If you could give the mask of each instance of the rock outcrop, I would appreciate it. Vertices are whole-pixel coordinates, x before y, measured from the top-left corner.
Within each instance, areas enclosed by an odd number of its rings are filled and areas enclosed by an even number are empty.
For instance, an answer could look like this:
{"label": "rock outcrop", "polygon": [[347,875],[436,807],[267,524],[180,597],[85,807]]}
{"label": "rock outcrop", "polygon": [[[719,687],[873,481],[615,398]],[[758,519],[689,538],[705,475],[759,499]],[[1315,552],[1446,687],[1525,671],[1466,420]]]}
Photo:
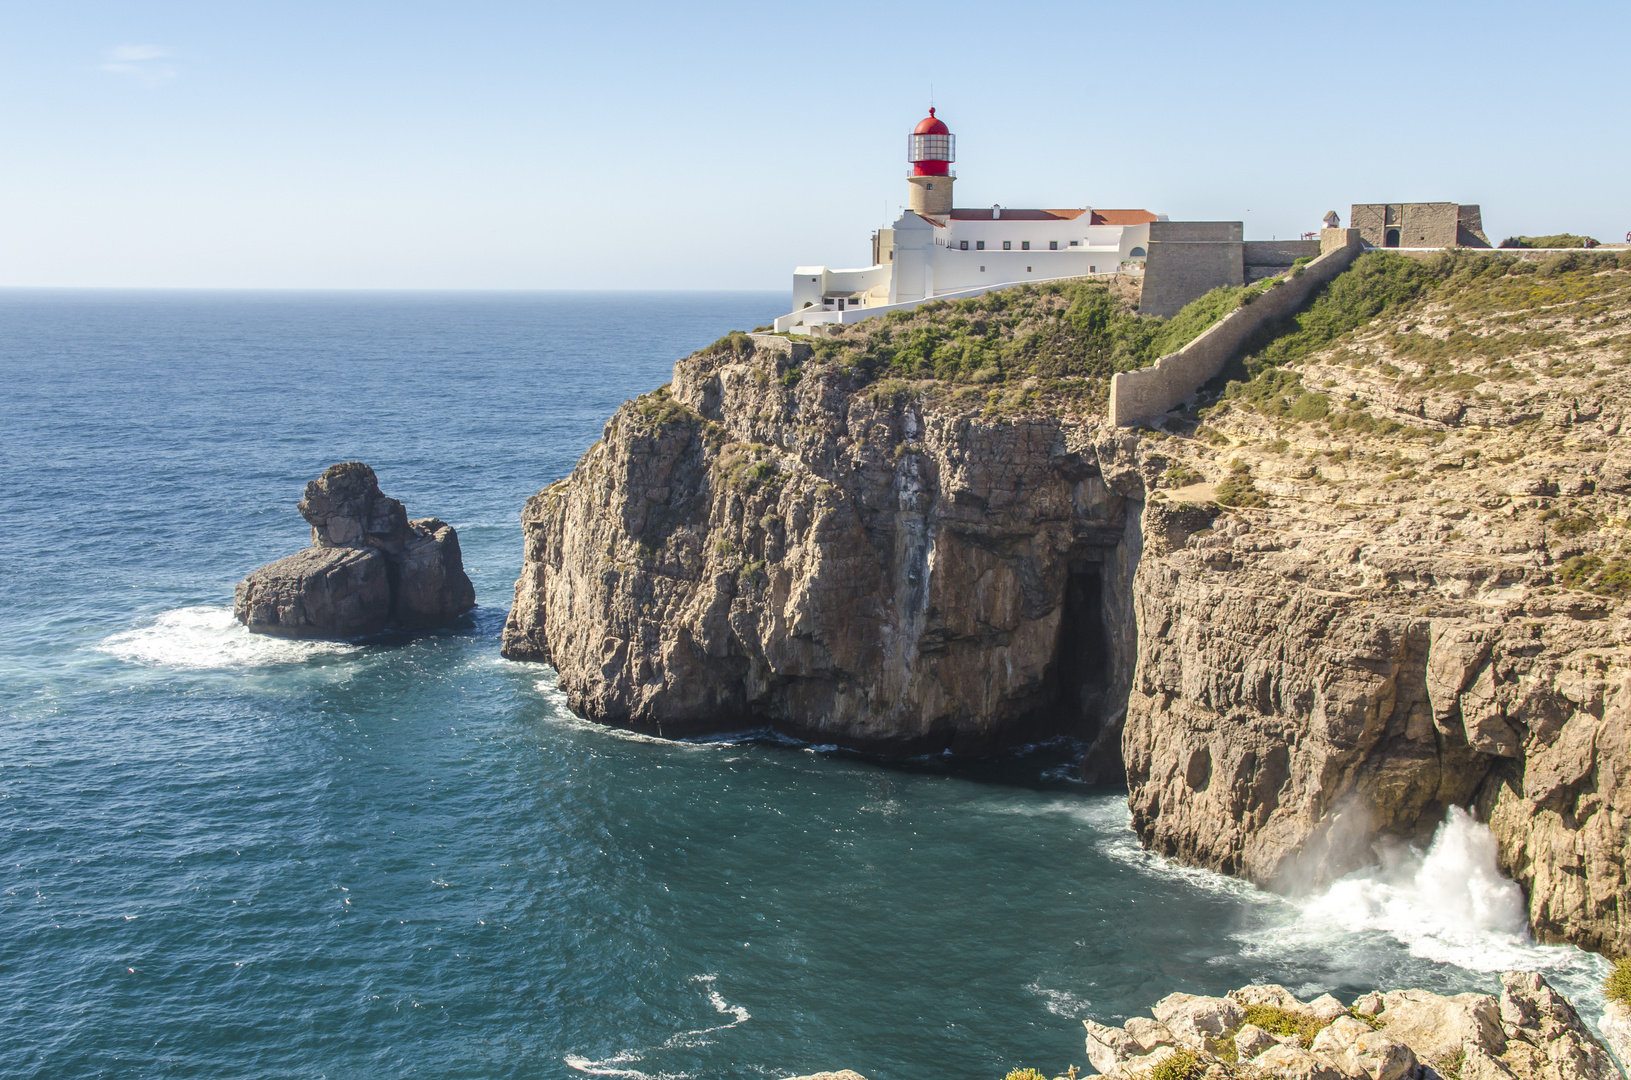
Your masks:
{"label": "rock outcrop", "polygon": [[573,709],[588,718],[669,734],[758,726],[884,752],[975,751],[1060,733],[1095,741],[1089,770],[1106,778],[1125,766],[1134,825],[1145,845],[1175,858],[1288,890],[1320,882],[1374,859],[1378,839],[1424,843],[1453,806],[1468,807],[1494,831],[1501,870],[1522,884],[1536,936],[1631,954],[1631,546],[1631,454],[1623,402],[1631,399],[1631,272],[1484,277],[1401,307],[1215,405],[1139,432],[1110,428],[1094,402],[1048,400],[1045,379],[996,387],[874,379],[849,352],[748,335],[678,362],[672,387],[623,406],[573,473],[527,503],[525,560],[503,642],[507,657],[552,661]]}
{"label": "rock outcrop", "polygon": [[359,461],[333,465],[307,487],[298,509],[312,527],[312,547],[252,571],[235,589],[234,615],[253,632],[292,638],[348,638],[375,633],[391,624],[413,627],[447,624],[475,606],[474,589],[464,571],[456,531],[436,518],[410,521],[402,504],[382,494],[373,470]]}
{"label": "rock outcrop", "polygon": [[974,751],[1067,732],[1090,738],[1116,718],[1132,666],[1130,571],[1138,556],[1139,478],[1105,474],[1134,435],[1096,446],[1091,427],[1065,416],[987,418],[965,406],[924,402],[905,390],[857,387],[841,371],[804,371],[809,347],[762,335],[736,350],[697,354],[679,362],[671,388],[621,407],[570,477],[531,498],[523,514],[527,553],[503,641],[506,657],[552,661],[573,709],[590,719],[668,734],[770,725],[797,735],[889,752]]}
{"label": "rock outcrop", "polygon": [[1414,989],[1366,994],[1349,1009],[1329,994],[1306,1004],[1280,986],[1247,986],[1220,998],[1172,994],[1152,1008],[1157,1022],[1136,1018],[1117,1028],[1085,1020],[1088,1061],[1102,1074],[1121,1080],[1147,1077],[1176,1055],[1186,1055],[1181,1069],[1174,1063],[1162,1072],[1217,1079],[1271,1077],[1287,1080],[1582,1080],[1619,1080],[1621,1073],[1607,1051],[1582,1022],[1571,1005],[1536,973],[1506,972],[1500,997],[1473,993],[1445,996]]}

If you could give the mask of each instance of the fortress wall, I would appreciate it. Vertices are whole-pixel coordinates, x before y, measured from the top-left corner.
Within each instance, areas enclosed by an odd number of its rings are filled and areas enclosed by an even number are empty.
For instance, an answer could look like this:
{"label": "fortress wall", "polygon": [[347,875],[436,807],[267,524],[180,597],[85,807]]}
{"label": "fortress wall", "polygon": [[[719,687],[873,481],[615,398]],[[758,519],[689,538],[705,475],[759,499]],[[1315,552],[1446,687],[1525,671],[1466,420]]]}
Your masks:
{"label": "fortress wall", "polygon": [[1170,317],[1192,300],[1219,286],[1239,286],[1245,284],[1245,261],[1242,222],[1158,222],[1150,223],[1150,237],[1140,309],[1143,314]]}
{"label": "fortress wall", "polygon": [[1319,240],[1273,240],[1269,241],[1244,241],[1244,261],[1247,266],[1259,265],[1270,266],[1290,266],[1299,258],[1317,258],[1321,253],[1321,245]]}
{"label": "fortress wall", "polygon": [[1319,288],[1349,266],[1362,250],[1358,229],[1325,229],[1320,240],[1324,253],[1304,267],[1300,275],[1285,278],[1282,284],[1256,297],[1253,302],[1230,313],[1180,350],[1159,359],[1152,367],[1114,374],[1110,391],[1110,422],[1124,427],[1161,415],[1193,396],[1203,384],[1218,374],[1240,346],[1258,328],[1294,312]]}

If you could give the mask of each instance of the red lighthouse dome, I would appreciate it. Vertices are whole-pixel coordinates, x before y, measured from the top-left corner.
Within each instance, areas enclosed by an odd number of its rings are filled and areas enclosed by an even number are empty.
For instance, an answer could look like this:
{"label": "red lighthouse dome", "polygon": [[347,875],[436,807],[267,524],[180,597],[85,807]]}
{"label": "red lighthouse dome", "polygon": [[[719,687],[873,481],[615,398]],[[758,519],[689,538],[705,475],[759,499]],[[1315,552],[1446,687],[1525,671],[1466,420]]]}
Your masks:
{"label": "red lighthouse dome", "polygon": [[909,140],[909,160],[913,167],[912,176],[949,176],[949,166],[955,159],[955,139],[946,124],[935,116],[935,109],[931,106],[928,116],[917,125]]}

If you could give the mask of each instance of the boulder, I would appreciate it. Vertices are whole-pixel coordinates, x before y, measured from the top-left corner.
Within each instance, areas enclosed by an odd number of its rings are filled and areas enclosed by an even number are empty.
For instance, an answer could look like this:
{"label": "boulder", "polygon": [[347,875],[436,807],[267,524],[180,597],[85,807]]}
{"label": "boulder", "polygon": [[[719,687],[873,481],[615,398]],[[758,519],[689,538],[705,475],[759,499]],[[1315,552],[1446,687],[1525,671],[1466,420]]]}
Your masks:
{"label": "boulder", "polygon": [[1314,1036],[1310,1050],[1328,1057],[1350,1050],[1360,1036],[1370,1033],[1373,1029],[1367,1024],[1347,1015],[1343,1015],[1336,1018]]}
{"label": "boulder", "polygon": [[1088,1060],[1099,1073],[1109,1075],[1117,1072],[1122,1063],[1130,1059],[1147,1053],[1148,1049],[1143,1046],[1125,1030],[1100,1024],[1089,1020],[1083,1020],[1086,1031],[1085,1049]]}
{"label": "boulder", "polygon": [[1225,1033],[1239,1026],[1245,1020],[1245,1011],[1241,1005],[1230,999],[1174,993],[1160,1000],[1152,1010],[1156,1018],[1167,1027],[1178,1042],[1195,1049],[1216,1052]]}
{"label": "boulder", "polygon": [[862,1075],[850,1070],[847,1069],[829,1072],[820,1072],[803,1076],[790,1078],[790,1080],[867,1080]]}
{"label": "boulder", "polygon": [[1161,1046],[1175,1045],[1177,1040],[1166,1026],[1158,1021],[1141,1017],[1134,1017],[1125,1022],[1124,1027],[1125,1032],[1140,1044],[1145,1054]]}
{"label": "boulder", "polygon": [[1332,995],[1327,993],[1309,1002],[1307,1008],[1317,1019],[1328,1023],[1348,1014],[1348,1008]]}
{"label": "boulder", "polygon": [[1492,1056],[1499,1056],[1505,1049],[1506,1038],[1501,1028],[1498,1001],[1490,995],[1472,993],[1444,996],[1420,990],[1390,991],[1383,996],[1384,1007],[1379,1016],[1390,1036],[1409,1045],[1417,1055],[1431,1063],[1453,1057],[1468,1045],[1476,1046]]}
{"label": "boulder", "polygon": [[376,551],[350,548],[331,549],[310,548],[256,569],[235,587],[234,614],[251,632],[287,638],[354,637],[378,632],[386,625],[392,604],[386,559]]}
{"label": "boulder", "polygon": [[409,522],[403,504],[382,494],[372,469],[359,461],[334,465],[307,486],[297,509],[312,527],[312,547],[253,571],[235,590],[234,615],[252,632],[295,638],[349,638],[377,632],[392,622],[411,627],[447,624],[475,606],[474,588],[464,571],[457,533],[436,517]]}
{"label": "boulder", "polygon": [[1401,1080],[1417,1069],[1418,1059],[1409,1046],[1384,1032],[1367,1030],[1342,1052],[1339,1062],[1350,1075],[1372,1080]]}
{"label": "boulder", "polygon": [[1376,1016],[1381,1012],[1384,1006],[1383,995],[1375,991],[1371,991],[1355,999],[1353,1010],[1363,1015],[1370,1016]]}
{"label": "boulder", "polygon": [[1341,1070],[1328,1061],[1298,1046],[1276,1045],[1251,1060],[1251,1065],[1287,1080],[1347,1080]]}
{"label": "boulder", "polygon": [[381,493],[374,471],[364,463],[352,461],[330,466],[318,479],[308,483],[297,509],[312,527],[312,545],[316,547],[375,547],[392,554],[400,552],[408,539],[409,523],[403,504]]}
{"label": "boulder", "polygon": [[1309,1007],[1283,986],[1276,984],[1262,984],[1242,987],[1229,992],[1226,996],[1241,1005],[1265,1005],[1303,1014],[1309,1013]]}
{"label": "boulder", "polygon": [[1249,1061],[1276,1045],[1300,1046],[1299,1040],[1294,1036],[1275,1035],[1254,1024],[1248,1024],[1241,1027],[1234,1039],[1237,1061]]}
{"label": "boulder", "polygon": [[462,557],[456,531],[435,517],[410,522],[408,537],[397,560],[399,579],[392,601],[391,614],[397,623],[408,626],[441,625],[475,607],[474,587],[462,568]]}
{"label": "boulder", "polygon": [[1503,973],[1499,1015],[1507,1039],[1534,1047],[1552,1067],[1549,1071],[1569,1080],[1618,1080],[1620,1072],[1605,1049],[1581,1021],[1570,1003],[1553,989],[1539,973],[1510,971]]}
{"label": "boulder", "polygon": [[1599,1028],[1607,1045],[1623,1064],[1631,1061],[1631,1008],[1622,1002],[1612,1000],[1606,1003],[1604,1015],[1599,1024]]}

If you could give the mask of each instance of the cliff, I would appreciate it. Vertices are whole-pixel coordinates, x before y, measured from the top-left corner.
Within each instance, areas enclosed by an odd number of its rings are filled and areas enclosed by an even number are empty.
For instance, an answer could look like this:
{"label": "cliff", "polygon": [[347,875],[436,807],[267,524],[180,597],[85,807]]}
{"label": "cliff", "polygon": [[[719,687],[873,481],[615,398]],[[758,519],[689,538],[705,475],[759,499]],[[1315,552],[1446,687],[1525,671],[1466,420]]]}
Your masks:
{"label": "cliff", "polygon": [[1089,768],[1104,777],[1125,766],[1135,826],[1144,842],[1177,858],[1289,889],[1367,861],[1378,838],[1424,839],[1451,805],[1472,805],[1497,834],[1503,868],[1525,887],[1536,934],[1618,953],[1631,951],[1624,858],[1631,800],[1625,687],[1631,456],[1620,431],[1631,355],[1631,274],[1610,262],[1521,264],[1484,255],[1422,262],[1368,255],[1324,289],[1305,312],[1260,338],[1220,401],[1138,431],[1110,427],[1102,417],[1107,383],[1161,328],[1126,321],[1109,293],[1040,288],[959,303],[810,345],[737,334],[677,364],[672,386],[622,407],[570,477],[536,495],[525,508],[526,560],[505,634],[505,655],[554,663],[573,709],[596,720],[670,734],[760,726],[889,753],[972,752],[1063,733],[1094,742]]}

